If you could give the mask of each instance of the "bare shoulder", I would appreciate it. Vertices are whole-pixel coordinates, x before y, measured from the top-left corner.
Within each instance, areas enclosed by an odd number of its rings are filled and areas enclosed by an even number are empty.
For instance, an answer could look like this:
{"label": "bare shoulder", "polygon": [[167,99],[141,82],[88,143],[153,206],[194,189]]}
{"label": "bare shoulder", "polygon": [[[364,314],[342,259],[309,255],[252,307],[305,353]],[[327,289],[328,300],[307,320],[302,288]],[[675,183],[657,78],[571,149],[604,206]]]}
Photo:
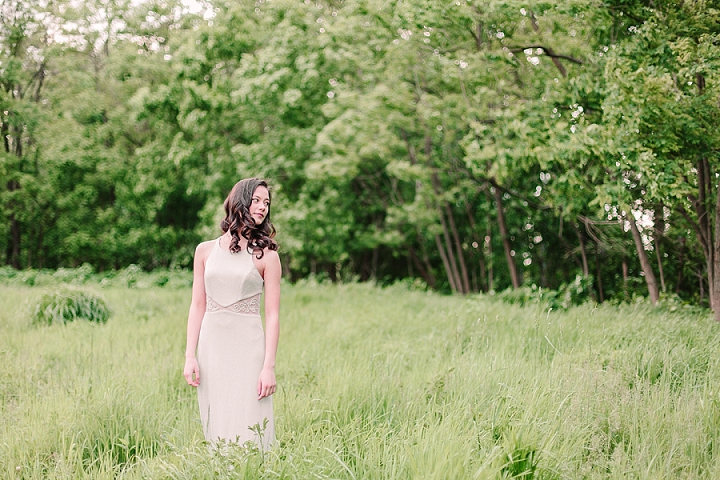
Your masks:
{"label": "bare shoulder", "polygon": [[281,273],[281,266],[280,259],[279,255],[277,251],[266,248],[263,251],[263,256],[259,261],[262,267],[260,268],[262,277],[267,279],[267,275],[280,277],[279,276]]}
{"label": "bare shoulder", "polygon": [[279,264],[280,262],[280,258],[278,252],[275,250],[271,250],[267,248],[266,247],[263,251],[263,258],[270,262]]}
{"label": "bare shoulder", "polygon": [[204,259],[208,256],[217,240],[209,240],[198,244],[195,250],[195,255],[196,259]]}

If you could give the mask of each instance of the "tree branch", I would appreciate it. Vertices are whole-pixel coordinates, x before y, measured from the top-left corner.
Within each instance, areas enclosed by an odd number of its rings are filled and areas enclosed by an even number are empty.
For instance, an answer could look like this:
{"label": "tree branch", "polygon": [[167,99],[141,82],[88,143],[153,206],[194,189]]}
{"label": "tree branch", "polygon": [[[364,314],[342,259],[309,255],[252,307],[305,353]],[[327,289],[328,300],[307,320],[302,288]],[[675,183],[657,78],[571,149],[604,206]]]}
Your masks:
{"label": "tree branch", "polygon": [[695,232],[698,237],[703,248],[707,251],[709,251],[709,244],[708,240],[704,234],[699,224],[692,219],[683,206],[679,206],[674,209],[679,213],[680,213],[691,226]]}
{"label": "tree branch", "polygon": [[523,51],[527,49],[539,49],[543,50],[544,54],[549,57],[554,58],[567,60],[580,65],[585,64],[582,60],[576,58],[568,55],[558,54],[554,52],[551,48],[540,45],[531,45],[527,46],[519,46],[509,47],[511,52],[516,53]]}

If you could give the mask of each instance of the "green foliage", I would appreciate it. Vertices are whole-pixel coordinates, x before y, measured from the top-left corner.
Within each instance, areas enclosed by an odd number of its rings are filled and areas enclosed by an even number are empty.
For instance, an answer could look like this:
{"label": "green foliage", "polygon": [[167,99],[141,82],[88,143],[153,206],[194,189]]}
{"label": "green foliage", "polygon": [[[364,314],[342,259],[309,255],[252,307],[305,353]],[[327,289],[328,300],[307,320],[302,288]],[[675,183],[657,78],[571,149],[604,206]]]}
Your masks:
{"label": "green foliage", "polygon": [[80,319],[84,319],[96,323],[106,323],[110,316],[111,312],[104,300],[100,297],[87,291],[71,290],[63,290],[43,295],[34,310],[32,317],[33,323],[43,325],[60,324],[60,325]]}
{"label": "green foliage", "polygon": [[539,460],[539,453],[536,448],[527,445],[521,441],[512,436],[508,439],[506,439],[505,444],[506,451],[504,461],[501,470],[502,474],[502,478],[519,479],[529,480],[534,479]]}
{"label": "green foliage", "polygon": [[567,309],[573,306],[581,305],[593,299],[593,278],[577,275],[574,281],[567,284],[563,283],[557,290],[544,289],[534,284],[516,289],[507,289],[496,296],[505,303],[523,306],[536,304],[555,309],[559,308],[563,309]]}
{"label": "green foliage", "polygon": [[[97,271],[189,268],[196,243],[217,234],[222,201],[234,182],[246,176],[266,177],[273,186],[273,211],[285,270],[292,281],[312,275],[338,281],[356,278],[387,284],[417,277],[431,288],[446,292],[502,291],[514,281],[562,292],[556,303],[570,305],[586,297],[625,300],[645,290],[635,247],[623,221],[631,213],[641,214],[644,250],[660,253],[666,291],[701,305],[707,304],[708,258],[717,183],[712,171],[703,194],[697,173],[700,158],[714,168],[719,144],[717,102],[720,66],[717,30],[720,8],[715,0],[684,3],[635,1],[600,4],[594,0],[485,2],[482,9],[471,2],[294,1],[212,2],[212,16],[189,12],[181,1],[121,2],[111,9],[96,0],[83,3],[10,1],[16,13],[0,26],[0,129],[5,141],[0,157],[0,260],[17,268],[74,268],[88,263]],[[130,271],[107,277],[109,283],[146,285]],[[595,278],[581,293],[571,291],[578,276]],[[27,283],[46,281],[46,274],[27,273]],[[161,274],[156,282],[172,282],[173,275]],[[500,216],[506,219],[507,233],[500,233]],[[73,32],[59,39],[53,31]]]}
{"label": "green foliage", "polygon": [[497,294],[497,298],[508,304],[522,306],[536,304],[546,305],[549,307],[553,304],[558,295],[557,291],[547,290],[534,284],[530,286],[523,286],[517,289],[509,288]]}
{"label": "green foliage", "polygon": [[83,285],[98,285],[102,287],[117,287],[144,288],[163,287],[177,289],[186,289],[192,287],[192,271],[177,269],[157,269],[147,272],[132,264],[124,269],[93,273],[92,267],[86,264],[75,269],[67,268],[61,268],[53,271],[46,269],[40,270],[28,269],[19,271],[9,267],[0,267],[0,285],[56,286],[64,284]]}
{"label": "green foliage", "polygon": [[59,268],[53,273],[53,277],[59,282],[73,284],[84,284],[91,280],[93,272],[92,266],[86,263],[79,267],[74,269],[66,268]]}

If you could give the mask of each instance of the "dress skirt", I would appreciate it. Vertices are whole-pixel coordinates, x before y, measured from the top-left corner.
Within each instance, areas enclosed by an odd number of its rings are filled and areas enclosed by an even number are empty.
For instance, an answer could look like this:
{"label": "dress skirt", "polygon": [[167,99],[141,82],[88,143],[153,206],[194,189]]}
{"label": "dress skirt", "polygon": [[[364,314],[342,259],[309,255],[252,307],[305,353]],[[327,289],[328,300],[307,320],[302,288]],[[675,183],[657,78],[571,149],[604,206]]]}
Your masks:
{"label": "dress skirt", "polygon": [[258,400],[257,384],[264,363],[265,339],[260,314],[239,313],[226,310],[206,311],[202,323],[198,344],[198,360],[200,375],[198,394],[202,425],[206,439],[213,443],[227,441],[242,444],[249,441],[266,450],[274,441],[274,426],[272,396]]}

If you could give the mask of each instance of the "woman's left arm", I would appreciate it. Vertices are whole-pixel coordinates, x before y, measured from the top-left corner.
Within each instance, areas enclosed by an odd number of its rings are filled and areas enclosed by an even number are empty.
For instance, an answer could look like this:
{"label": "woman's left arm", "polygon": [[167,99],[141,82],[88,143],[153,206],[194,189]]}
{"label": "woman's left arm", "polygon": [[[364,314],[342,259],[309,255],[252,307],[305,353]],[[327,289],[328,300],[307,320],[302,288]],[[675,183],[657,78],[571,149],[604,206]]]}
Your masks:
{"label": "woman's left arm", "polygon": [[263,258],[264,262],[265,311],[265,355],[263,367],[258,382],[258,400],[274,393],[276,389],[276,383],[274,369],[279,337],[280,282],[282,273],[279,256],[276,251],[266,250]]}

